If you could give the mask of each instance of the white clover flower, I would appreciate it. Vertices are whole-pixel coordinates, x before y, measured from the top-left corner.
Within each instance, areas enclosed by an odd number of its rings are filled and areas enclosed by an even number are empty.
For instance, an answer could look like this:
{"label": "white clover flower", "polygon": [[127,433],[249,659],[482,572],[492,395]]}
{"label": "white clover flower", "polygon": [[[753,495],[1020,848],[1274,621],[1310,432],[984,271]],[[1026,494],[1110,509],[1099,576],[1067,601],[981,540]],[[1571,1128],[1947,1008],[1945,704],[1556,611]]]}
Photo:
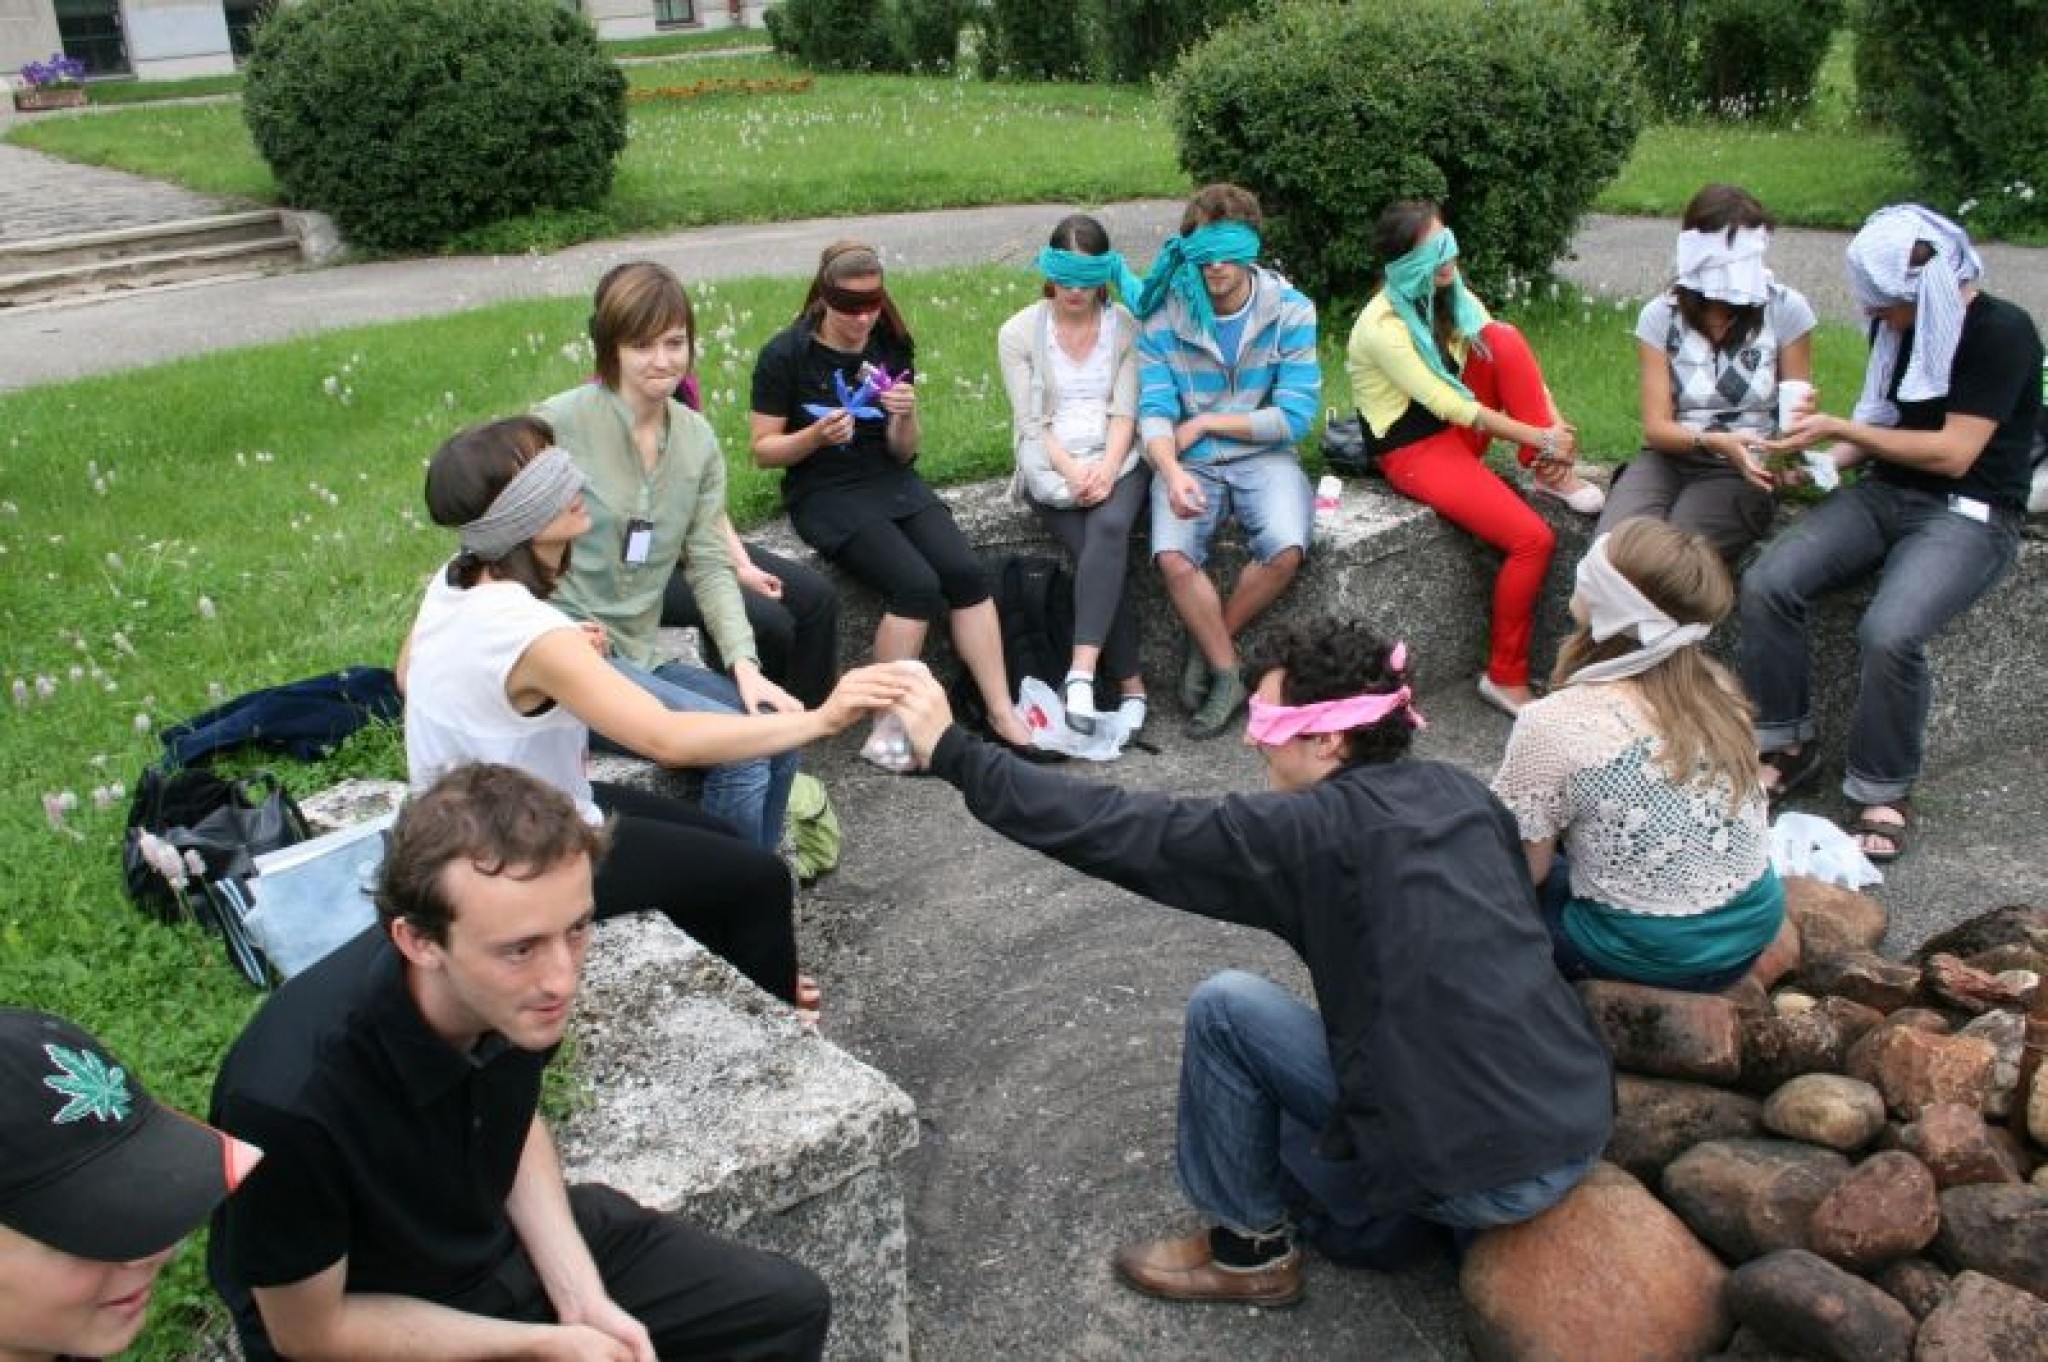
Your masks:
{"label": "white clover flower", "polygon": [[112,635],[111,642],[116,651],[126,656],[134,656],[136,651],[133,645],[124,632],[117,630]]}
{"label": "white clover flower", "polygon": [[207,697],[210,703],[218,703],[226,698],[226,688],[220,683],[215,681],[208,683],[206,690]]}
{"label": "white clover flower", "polygon": [[35,690],[38,698],[47,700],[55,695],[57,688],[57,684],[54,679],[48,676],[39,674],[35,679]]}
{"label": "white clover flower", "polygon": [[124,570],[125,564],[119,553],[111,551],[105,555],[105,563],[110,570],[118,572]]}
{"label": "white clover flower", "polygon": [[138,712],[133,718],[133,729],[139,734],[148,734],[152,728],[152,721],[148,713]]}
{"label": "white clover flower", "polygon": [[451,391],[444,391],[443,396],[444,406],[451,409],[456,406],[456,395]]}
{"label": "white clover flower", "polygon": [[91,799],[96,810],[105,811],[113,806],[118,796],[112,788],[105,786],[95,786],[91,792]]}
{"label": "white clover flower", "polygon": [[336,376],[331,374],[324,378],[322,385],[324,392],[330,397],[338,396],[341,386],[340,379]]}
{"label": "white clover flower", "polygon": [[216,607],[209,597],[203,595],[198,598],[197,605],[197,611],[201,617],[210,620],[216,618]]}
{"label": "white clover flower", "polygon": [[16,705],[26,705],[30,699],[30,692],[28,684],[21,678],[17,677],[13,679],[10,687],[13,700]]}

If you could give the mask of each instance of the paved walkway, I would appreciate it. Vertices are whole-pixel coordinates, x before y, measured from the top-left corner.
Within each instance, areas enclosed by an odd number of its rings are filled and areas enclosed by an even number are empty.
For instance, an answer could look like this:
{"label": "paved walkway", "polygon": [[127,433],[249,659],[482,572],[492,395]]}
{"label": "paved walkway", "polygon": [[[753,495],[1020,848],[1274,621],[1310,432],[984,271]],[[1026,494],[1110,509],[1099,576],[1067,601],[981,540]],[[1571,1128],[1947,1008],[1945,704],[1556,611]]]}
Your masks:
{"label": "paved walkway", "polygon": [[[648,258],[667,264],[687,280],[762,275],[807,276],[824,244],[852,234],[881,244],[893,268],[1028,262],[1067,205],[1033,204],[713,227],[634,239],[588,243],[545,255],[413,259],[226,281],[0,313],[0,391],[158,363],[172,358],[270,342],[341,327],[446,314],[517,298],[583,296],[604,268],[625,259]],[[1582,288],[1612,296],[1646,296],[1667,283],[1675,228],[1666,220],[1591,216],[1561,272]],[[1773,246],[1773,263],[1783,278],[1797,281],[1824,314],[1848,322],[1857,318],[1841,276],[1845,233],[1786,229]],[[1985,249],[1993,289],[2025,306],[2048,329],[2048,250],[1993,245]],[[1177,223],[1179,201],[1142,200],[1096,208],[1121,248],[1145,260]],[[0,143],[0,179],[12,183],[13,156],[36,156]],[[22,195],[11,192],[0,200],[0,215]],[[204,307],[195,307],[191,289],[204,290]]]}
{"label": "paved walkway", "polygon": [[[166,183],[122,172],[64,161],[18,145],[0,141],[0,185],[7,187],[0,195],[0,244],[212,215],[250,206],[244,203],[198,193]],[[11,368],[0,361],[0,371]]]}

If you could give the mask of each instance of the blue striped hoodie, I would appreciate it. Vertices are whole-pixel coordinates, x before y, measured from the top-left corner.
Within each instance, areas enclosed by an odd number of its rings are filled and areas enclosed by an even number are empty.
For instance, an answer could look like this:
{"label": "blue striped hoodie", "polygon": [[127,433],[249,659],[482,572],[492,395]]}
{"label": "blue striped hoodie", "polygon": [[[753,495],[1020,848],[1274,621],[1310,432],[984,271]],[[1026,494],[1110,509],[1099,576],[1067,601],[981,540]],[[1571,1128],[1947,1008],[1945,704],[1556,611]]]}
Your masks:
{"label": "blue striped hoodie", "polygon": [[1219,463],[1268,454],[1295,455],[1294,445],[1307,435],[1320,406],[1321,372],[1317,352],[1317,318],[1314,304],[1278,273],[1255,264],[1250,309],[1235,365],[1225,364],[1215,336],[1199,329],[1178,297],[1172,297],[1143,324],[1137,343],[1140,380],[1140,439],[1172,439],[1175,424],[1193,416],[1211,413],[1253,413],[1257,439],[1249,441],[1209,436],[1179,455],[1184,464]]}

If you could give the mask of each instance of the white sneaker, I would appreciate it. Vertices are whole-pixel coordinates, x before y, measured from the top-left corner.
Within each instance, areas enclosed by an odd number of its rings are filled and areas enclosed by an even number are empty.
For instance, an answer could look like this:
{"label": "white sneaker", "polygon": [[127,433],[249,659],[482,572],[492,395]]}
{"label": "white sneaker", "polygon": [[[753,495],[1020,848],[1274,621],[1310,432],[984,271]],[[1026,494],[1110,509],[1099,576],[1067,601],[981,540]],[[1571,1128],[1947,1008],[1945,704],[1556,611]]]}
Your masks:
{"label": "white sneaker", "polygon": [[1598,485],[1574,476],[1560,488],[1554,488],[1532,478],[1528,485],[1531,491],[1562,501],[1568,508],[1577,513],[1590,516],[1599,514],[1605,507],[1605,493]]}
{"label": "white sneaker", "polygon": [[1512,696],[1491,679],[1489,675],[1481,673],[1478,679],[1476,689],[1482,700],[1511,717],[1517,716],[1526,702],[1518,700]]}

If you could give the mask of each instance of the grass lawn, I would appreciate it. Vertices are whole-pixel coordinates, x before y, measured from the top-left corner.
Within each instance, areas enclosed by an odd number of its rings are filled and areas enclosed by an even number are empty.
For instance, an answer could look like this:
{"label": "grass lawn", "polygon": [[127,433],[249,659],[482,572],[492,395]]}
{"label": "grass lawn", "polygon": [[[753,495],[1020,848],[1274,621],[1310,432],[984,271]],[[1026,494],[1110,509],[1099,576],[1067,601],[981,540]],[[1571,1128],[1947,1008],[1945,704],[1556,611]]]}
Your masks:
{"label": "grass lawn", "polygon": [[[610,197],[589,210],[529,217],[473,234],[462,247],[482,251],[543,249],[581,240],[699,224],[1061,198],[1090,201],[1177,194],[1187,189],[1155,102],[1149,92],[1134,88],[990,83],[939,78],[819,76],[810,91],[635,102],[631,138]],[[59,156],[168,179],[200,191],[273,202],[276,185],[252,145],[237,104],[126,109],[91,117],[47,120],[16,128],[10,139]],[[652,90],[716,78],[795,78],[805,72],[771,57],[685,59],[628,68],[632,86]]]}
{"label": "grass lawn", "polygon": [[[128,785],[158,750],[153,732],[224,697],[355,663],[388,663],[413,615],[421,580],[451,550],[451,536],[425,521],[419,498],[422,461],[448,433],[581,382],[591,369],[581,299],[515,303],[447,318],[345,331],[0,398],[0,683],[13,694],[0,750],[0,860],[10,867],[10,893],[0,909],[0,998],[71,1014],[99,1033],[168,1100],[203,1109],[216,1062],[257,1001],[199,929],[146,923],[122,898],[117,864]],[[998,324],[1037,293],[1034,278],[1021,271],[982,268],[893,275],[891,284],[918,335],[929,479],[952,482],[1007,472],[1009,418],[993,351]],[[1528,329],[1586,446],[1612,458],[1635,446],[1632,309],[1562,296],[1500,309]],[[745,453],[745,401],[754,353],[793,312],[802,290],[789,279],[698,286],[703,389],[731,467],[736,520],[751,524],[776,509],[775,475],[753,468]],[[195,1251],[177,1263],[141,1357],[174,1358],[211,1306]],[[347,774],[402,775],[402,745],[393,729],[364,733],[318,767],[279,763],[290,786],[304,794]],[[1849,330],[1825,329],[1818,350],[1821,389],[1840,398],[1854,391],[1862,344]],[[1350,317],[1325,321],[1326,403],[1344,405],[1341,347]],[[69,794],[76,805],[53,822],[44,799]]]}
{"label": "grass lawn", "polygon": [[95,105],[127,105],[241,92],[244,76],[239,72],[175,80],[106,80],[87,82],[89,101]]}
{"label": "grass lawn", "polygon": [[677,31],[661,33],[651,37],[606,41],[603,45],[606,52],[615,57],[655,57],[740,48],[757,48],[767,51],[770,47],[768,35],[764,29],[736,27],[718,29]]}

